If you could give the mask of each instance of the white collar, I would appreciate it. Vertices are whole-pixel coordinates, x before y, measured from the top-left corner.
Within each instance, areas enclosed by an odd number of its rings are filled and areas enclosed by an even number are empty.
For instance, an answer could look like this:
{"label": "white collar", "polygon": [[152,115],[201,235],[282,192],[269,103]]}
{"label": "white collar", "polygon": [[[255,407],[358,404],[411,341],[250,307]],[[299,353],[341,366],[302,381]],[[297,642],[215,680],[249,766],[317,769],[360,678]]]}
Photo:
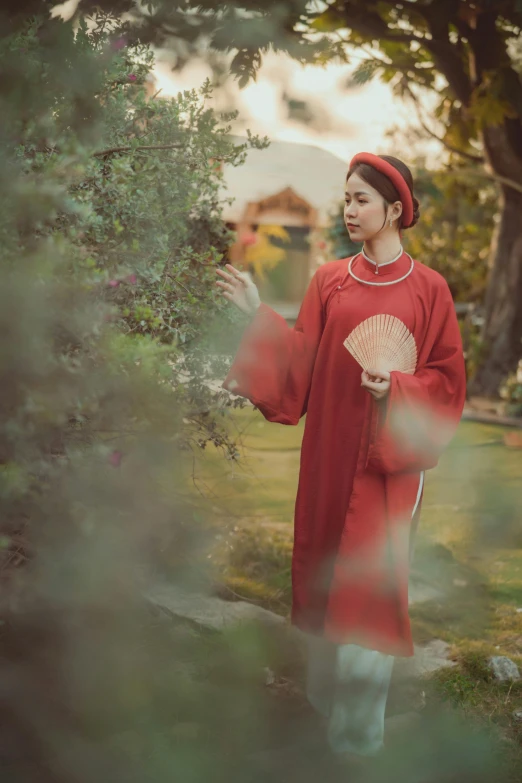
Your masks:
{"label": "white collar", "polygon": [[384,266],[389,265],[396,262],[403,254],[403,248],[401,244],[400,250],[397,256],[390,261],[378,264],[373,260],[367,256],[363,247],[361,251],[364,258],[369,262],[375,266],[381,267]]}

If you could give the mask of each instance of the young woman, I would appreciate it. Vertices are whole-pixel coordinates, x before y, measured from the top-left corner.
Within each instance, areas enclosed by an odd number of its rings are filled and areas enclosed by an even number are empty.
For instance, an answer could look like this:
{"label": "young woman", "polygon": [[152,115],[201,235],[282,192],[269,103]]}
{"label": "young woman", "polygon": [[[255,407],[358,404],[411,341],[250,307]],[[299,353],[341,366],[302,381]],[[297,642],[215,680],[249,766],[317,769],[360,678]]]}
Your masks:
{"label": "young woman", "polygon": [[[352,240],[362,243],[362,251],[352,258],[329,262],[317,270],[308,288],[294,329],[261,300],[249,276],[228,265],[217,283],[226,298],[252,317],[226,380],[225,388],[252,401],[269,421],[295,425],[306,412],[295,517],[295,534],[292,569],[293,589],[292,621],[308,635],[309,651],[307,694],[312,705],[327,718],[329,743],[335,752],[374,755],[383,745],[385,707],[394,656],[412,656],[413,648],[408,611],[408,567],[412,534],[419,513],[425,470],[433,467],[458,426],[465,398],[465,373],[462,346],[452,298],[445,280],[435,271],[412,259],[401,247],[401,230],[412,227],[419,218],[418,201],[414,198],[412,174],[406,165],[394,157],[360,153],[352,159],[346,181],[345,222]],[[355,327],[379,313],[397,317],[414,337],[417,353],[415,374],[369,368],[364,372],[343,344]]]}

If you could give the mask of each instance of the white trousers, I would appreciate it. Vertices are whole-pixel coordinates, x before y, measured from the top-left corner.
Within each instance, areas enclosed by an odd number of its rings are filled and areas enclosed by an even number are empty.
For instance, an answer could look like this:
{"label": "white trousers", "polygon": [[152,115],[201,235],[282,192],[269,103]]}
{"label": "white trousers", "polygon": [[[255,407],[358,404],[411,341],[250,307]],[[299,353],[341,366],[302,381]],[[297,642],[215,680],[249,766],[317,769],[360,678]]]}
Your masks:
{"label": "white trousers", "polygon": [[317,711],[328,719],[328,742],[333,751],[339,753],[350,752],[362,755],[375,755],[383,746],[385,709],[394,661],[393,656],[366,649],[353,644],[336,645],[320,637],[307,635],[308,661],[306,690],[308,700]]}

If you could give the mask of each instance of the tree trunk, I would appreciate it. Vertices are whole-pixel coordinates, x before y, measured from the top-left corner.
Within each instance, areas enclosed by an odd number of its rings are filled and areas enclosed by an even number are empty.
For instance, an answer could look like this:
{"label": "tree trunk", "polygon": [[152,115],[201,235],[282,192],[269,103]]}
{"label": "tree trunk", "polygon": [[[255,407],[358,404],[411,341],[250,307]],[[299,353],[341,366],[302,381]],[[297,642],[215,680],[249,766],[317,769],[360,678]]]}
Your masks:
{"label": "tree trunk", "polygon": [[[497,395],[499,387],[506,376],[516,368],[518,360],[522,358],[522,193],[505,186],[501,186],[501,219],[492,244],[491,255],[492,261],[485,302],[485,321],[482,334],[486,355],[470,387],[472,394]],[[495,173],[522,183],[522,160],[513,150],[503,130],[498,127],[485,132],[485,144],[490,164]]]}

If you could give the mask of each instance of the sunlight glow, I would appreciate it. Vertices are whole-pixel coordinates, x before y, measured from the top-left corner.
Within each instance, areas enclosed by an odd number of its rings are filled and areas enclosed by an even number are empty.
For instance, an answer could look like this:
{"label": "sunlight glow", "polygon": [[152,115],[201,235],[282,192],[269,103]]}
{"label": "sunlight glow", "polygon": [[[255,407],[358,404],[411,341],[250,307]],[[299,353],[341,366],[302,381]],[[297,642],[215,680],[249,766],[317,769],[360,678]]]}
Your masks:
{"label": "sunlight glow", "polygon": [[[310,65],[302,66],[284,54],[268,53],[265,58],[257,80],[241,90],[231,77],[223,92],[230,105],[226,108],[237,108],[241,118],[234,130],[242,134],[247,127],[254,133],[268,136],[272,139],[319,146],[346,160],[359,151],[396,154],[411,158],[413,154],[426,154],[429,159],[436,160],[440,155],[440,145],[436,142],[419,143],[414,151],[407,142],[403,142],[405,149],[397,149],[387,134],[394,127],[406,128],[417,123],[415,110],[393,95],[391,87],[377,80],[358,87],[345,86],[354,66],[341,63],[331,63],[324,67]],[[201,61],[192,61],[181,72],[172,72],[169,65],[159,59],[154,73],[163,95],[175,95],[179,90],[198,88],[207,77],[212,77],[211,68]],[[314,121],[307,124],[290,115],[285,98],[304,102],[314,116]],[[221,107],[219,90],[216,96],[216,106]]]}

